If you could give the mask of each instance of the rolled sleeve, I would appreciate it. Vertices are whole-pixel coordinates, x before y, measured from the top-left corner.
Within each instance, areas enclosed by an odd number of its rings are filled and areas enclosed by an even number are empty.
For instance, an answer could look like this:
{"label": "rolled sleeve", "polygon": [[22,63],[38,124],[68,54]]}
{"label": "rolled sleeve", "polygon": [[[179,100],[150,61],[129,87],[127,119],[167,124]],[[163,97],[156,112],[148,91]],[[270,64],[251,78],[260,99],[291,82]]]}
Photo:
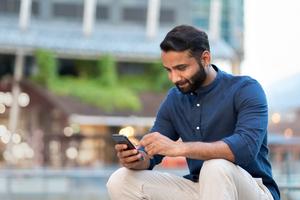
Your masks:
{"label": "rolled sleeve", "polygon": [[[154,157],[150,159],[150,164],[148,168],[148,170],[152,170],[155,166],[155,165],[160,163],[163,158],[163,156],[159,155],[155,155]],[[145,147],[139,147],[138,150],[141,151],[145,152],[147,155],[147,153],[144,148]]]}
{"label": "rolled sleeve", "polygon": [[255,160],[260,149],[267,132],[268,116],[268,111],[266,98],[263,90],[257,81],[251,80],[246,83],[238,92],[235,97],[235,106],[238,116],[236,127],[233,135],[225,138],[223,140],[229,147],[234,155],[235,159],[235,163],[241,166],[246,166],[250,163]]}
{"label": "rolled sleeve", "polygon": [[148,170],[152,170],[155,166],[161,162],[164,156],[159,155],[155,155],[151,160],[150,158],[150,164],[148,168]]}
{"label": "rolled sleeve", "polygon": [[251,153],[251,148],[249,144],[247,142],[241,135],[235,134],[230,137],[224,138],[223,140],[229,147],[234,155],[235,159],[235,163],[241,166],[246,166],[254,159],[254,155],[255,154]]}

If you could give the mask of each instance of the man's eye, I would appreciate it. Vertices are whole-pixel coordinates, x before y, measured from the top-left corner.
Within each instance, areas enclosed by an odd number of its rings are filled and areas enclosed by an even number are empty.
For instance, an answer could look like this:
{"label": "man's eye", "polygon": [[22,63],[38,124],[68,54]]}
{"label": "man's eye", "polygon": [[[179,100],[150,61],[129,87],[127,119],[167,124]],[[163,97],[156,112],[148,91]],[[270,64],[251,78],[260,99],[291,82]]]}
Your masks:
{"label": "man's eye", "polygon": [[188,66],[184,65],[182,66],[178,66],[178,68],[177,69],[181,71],[185,70],[187,67]]}

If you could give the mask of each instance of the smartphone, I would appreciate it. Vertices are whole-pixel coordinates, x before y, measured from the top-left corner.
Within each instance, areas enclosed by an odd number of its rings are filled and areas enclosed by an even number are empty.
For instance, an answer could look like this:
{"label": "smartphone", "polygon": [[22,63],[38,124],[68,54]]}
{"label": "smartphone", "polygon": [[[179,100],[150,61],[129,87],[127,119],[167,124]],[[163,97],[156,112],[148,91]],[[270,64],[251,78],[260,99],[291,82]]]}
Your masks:
{"label": "smartphone", "polygon": [[112,138],[116,143],[121,144],[126,144],[128,148],[125,150],[129,150],[136,149],[135,147],[126,136],[117,134],[112,134]]}

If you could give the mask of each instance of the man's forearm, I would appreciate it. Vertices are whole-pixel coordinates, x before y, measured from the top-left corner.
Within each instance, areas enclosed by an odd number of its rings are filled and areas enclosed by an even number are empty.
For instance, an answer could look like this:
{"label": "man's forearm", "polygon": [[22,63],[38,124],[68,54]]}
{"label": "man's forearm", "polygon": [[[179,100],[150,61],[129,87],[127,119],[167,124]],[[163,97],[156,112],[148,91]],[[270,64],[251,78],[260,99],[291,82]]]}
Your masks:
{"label": "man's forearm", "polygon": [[223,159],[230,160],[228,161],[234,162],[234,156],[228,145],[222,141],[218,141],[216,142],[209,143],[199,142],[188,142],[180,144],[182,145],[182,146],[180,154],[182,156],[194,159],[204,160],[215,159],[219,159],[217,158]]}

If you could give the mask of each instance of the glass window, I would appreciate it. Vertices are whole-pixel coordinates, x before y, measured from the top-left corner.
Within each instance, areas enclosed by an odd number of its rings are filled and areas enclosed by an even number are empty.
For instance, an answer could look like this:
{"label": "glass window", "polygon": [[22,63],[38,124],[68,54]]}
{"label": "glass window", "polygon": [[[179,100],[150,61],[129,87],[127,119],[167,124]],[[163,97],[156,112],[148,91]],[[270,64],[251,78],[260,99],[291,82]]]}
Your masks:
{"label": "glass window", "polygon": [[53,12],[54,16],[68,18],[72,19],[77,18],[77,19],[83,17],[83,6],[82,4],[78,4],[62,3],[54,3],[53,6]]}
{"label": "glass window", "polygon": [[39,2],[35,1],[33,1],[32,4],[32,15],[35,16],[39,15]]}
{"label": "glass window", "polygon": [[0,0],[0,11],[1,15],[2,13],[6,14],[9,13],[13,14],[17,14],[19,13],[20,5],[20,0]]}
{"label": "glass window", "polygon": [[119,62],[118,65],[118,70],[121,75],[141,75],[145,73],[147,68],[150,67],[147,64],[143,63],[124,62]]}
{"label": "glass window", "polygon": [[175,21],[175,11],[172,9],[166,8],[162,8],[160,11],[160,22],[163,23],[174,23]]}
{"label": "glass window", "polygon": [[8,75],[12,75],[13,74],[14,64],[15,56],[13,55],[6,55],[0,54],[0,79],[4,76]]}
{"label": "glass window", "polygon": [[202,29],[208,30],[209,26],[209,21],[207,17],[197,17],[199,18],[195,18],[193,21],[193,24],[197,25],[196,26],[201,28]]}
{"label": "glass window", "polygon": [[109,8],[106,6],[102,5],[98,5],[96,11],[96,18],[98,19],[105,20],[109,19]]}
{"label": "glass window", "polygon": [[123,20],[129,22],[133,22],[141,24],[146,23],[147,9],[143,7],[128,7],[123,9]]}

